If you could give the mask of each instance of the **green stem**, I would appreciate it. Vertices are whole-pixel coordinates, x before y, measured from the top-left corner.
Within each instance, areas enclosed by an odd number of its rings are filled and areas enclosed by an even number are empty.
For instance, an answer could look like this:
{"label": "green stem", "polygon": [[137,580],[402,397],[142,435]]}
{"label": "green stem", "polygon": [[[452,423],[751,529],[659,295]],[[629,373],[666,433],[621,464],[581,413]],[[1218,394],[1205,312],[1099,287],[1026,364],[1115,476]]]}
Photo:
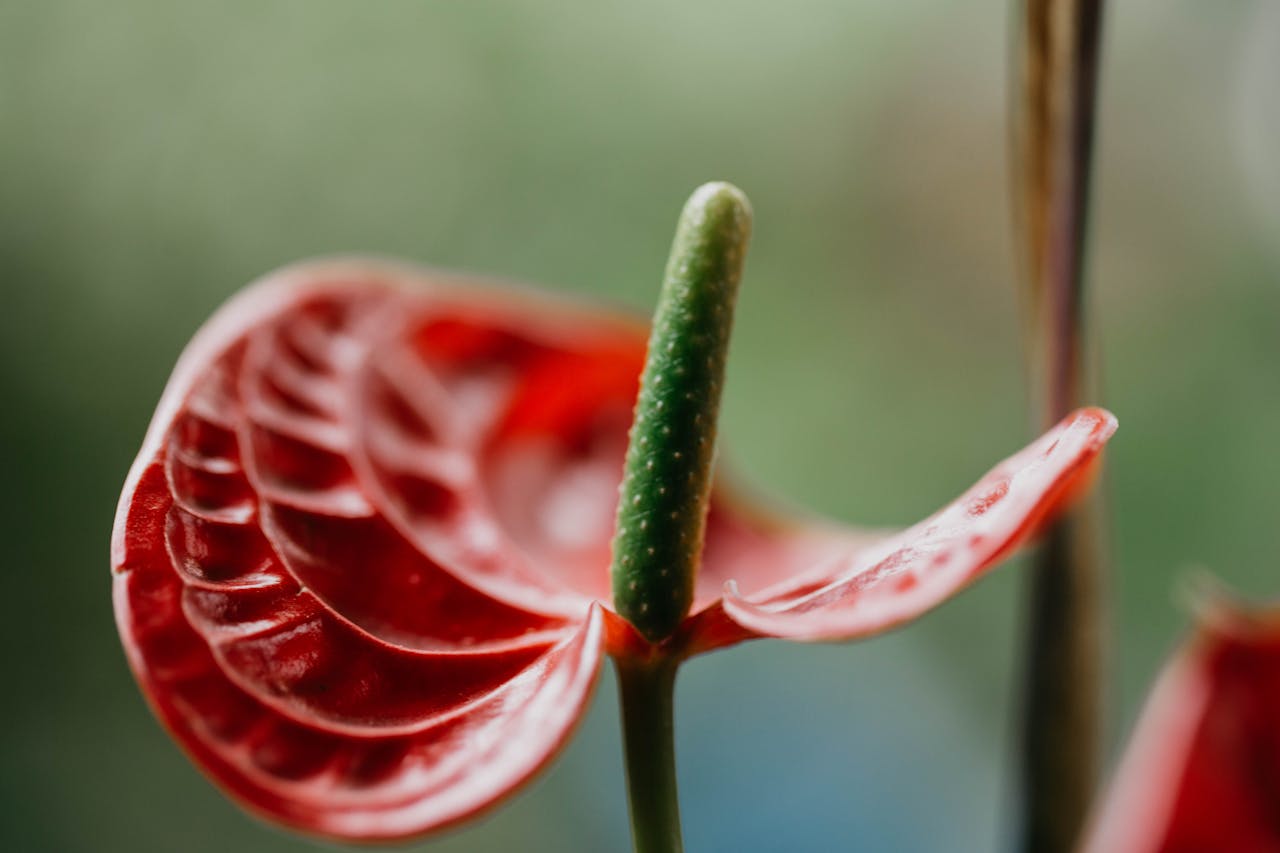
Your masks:
{"label": "green stem", "polygon": [[710,183],[696,189],[681,213],[653,324],[620,491],[611,573],[615,609],[653,644],[669,638],[687,614],[692,603],[696,568],[701,555],[712,476],[719,407],[734,307],[751,225],[751,209],[743,193],[727,183]]}
{"label": "green stem", "polygon": [[628,791],[635,853],[680,853],[683,848],[680,823],[674,753],[673,696],[678,660],[665,658],[655,662],[616,661],[624,733]]}
{"label": "green stem", "polygon": [[[1013,153],[1017,240],[1023,273],[1034,419],[1042,430],[1088,400],[1090,343],[1086,335],[1083,263],[1092,154],[1098,57],[1103,0],[1018,0]],[[1075,849],[1093,793],[1099,755],[1102,583],[1104,571],[1103,520],[1096,493],[1055,524],[1036,553],[1030,576],[1020,771],[1021,850],[1062,853]]]}

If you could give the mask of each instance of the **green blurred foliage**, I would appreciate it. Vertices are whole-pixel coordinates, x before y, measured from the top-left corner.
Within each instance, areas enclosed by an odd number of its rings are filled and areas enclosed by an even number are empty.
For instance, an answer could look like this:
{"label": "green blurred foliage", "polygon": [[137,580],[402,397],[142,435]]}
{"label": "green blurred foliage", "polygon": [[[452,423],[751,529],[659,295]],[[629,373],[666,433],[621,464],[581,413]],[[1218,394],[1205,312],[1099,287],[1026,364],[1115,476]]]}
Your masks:
{"label": "green blurred foliage", "polygon": [[[646,4],[485,2],[10,2],[0,7],[0,453],[7,615],[0,623],[7,681],[0,714],[0,849],[19,851],[274,851],[326,849],[259,826],[206,785],[151,720],[128,675],[111,622],[106,547],[116,495],[169,370],[185,341],[217,304],[253,277],[296,258],[358,250],[533,281],[648,311],[680,204],[698,182],[724,177],[750,193],[758,216],[725,401],[728,450],[746,479],[811,509],[877,526],[915,521],[1027,438],[1005,174],[1006,3],[665,0]],[[1145,0],[1114,5],[1107,20],[1091,273],[1105,375],[1104,401],[1122,420],[1109,460],[1115,551],[1112,740],[1119,740],[1158,664],[1187,622],[1171,591],[1200,566],[1254,596],[1280,593],[1280,545],[1271,527],[1280,498],[1280,287],[1280,136],[1275,91],[1280,23],[1264,2],[1213,5]],[[678,724],[690,849],[725,849],[991,849],[1004,835],[1020,583],[1011,568],[908,631],[854,647],[750,646],[692,664],[682,678]],[[423,850],[626,849],[625,813],[612,690],[607,678],[581,734],[546,779],[489,818]]]}

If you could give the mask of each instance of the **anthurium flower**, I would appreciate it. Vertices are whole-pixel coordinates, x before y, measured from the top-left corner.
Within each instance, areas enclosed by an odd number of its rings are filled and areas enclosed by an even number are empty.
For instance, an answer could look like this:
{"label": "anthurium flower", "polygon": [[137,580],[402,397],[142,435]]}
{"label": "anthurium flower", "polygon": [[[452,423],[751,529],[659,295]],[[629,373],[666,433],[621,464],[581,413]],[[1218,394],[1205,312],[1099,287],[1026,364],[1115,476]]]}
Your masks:
{"label": "anthurium flower", "polygon": [[387,262],[332,259],[272,273],[234,298],[199,332],[177,364],[122,494],[112,546],[117,619],[129,661],[154,711],[199,767],[247,809],[298,830],[346,839],[395,839],[437,830],[492,806],[538,770],[564,743],[588,699],[604,653],[623,664],[659,655],[680,658],[760,637],[840,641],[868,636],[916,618],[979,577],[1044,522],[1082,485],[1116,421],[1103,410],[1083,409],[995,468],[945,509],[901,533],[874,533],[766,513],[722,485],[713,491],[689,613],[660,644],[647,639],[614,610],[609,571],[617,494],[646,346],[645,324],[542,295]]}
{"label": "anthurium flower", "polygon": [[1252,610],[1220,599],[1204,609],[1192,635],[1166,664],[1147,702],[1084,849],[1092,853],[1166,851],[1234,851],[1252,853],[1280,850],[1280,824],[1276,819],[1280,779],[1280,608]]}

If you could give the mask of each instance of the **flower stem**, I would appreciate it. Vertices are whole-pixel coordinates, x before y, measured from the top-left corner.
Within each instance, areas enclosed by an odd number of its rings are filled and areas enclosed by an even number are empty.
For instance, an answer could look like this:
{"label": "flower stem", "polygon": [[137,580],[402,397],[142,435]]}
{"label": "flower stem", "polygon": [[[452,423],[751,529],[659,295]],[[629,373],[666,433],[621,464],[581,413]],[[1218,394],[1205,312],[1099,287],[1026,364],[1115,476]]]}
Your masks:
{"label": "flower stem", "polygon": [[659,643],[674,632],[692,605],[696,568],[701,555],[712,476],[718,415],[734,306],[751,227],[751,209],[743,193],[727,183],[707,183],[696,190],[682,210],[656,311],[621,483],[611,571],[615,609],[652,643]]}
{"label": "flower stem", "polygon": [[616,661],[624,733],[628,791],[635,853],[679,853],[683,849],[678,802],[674,752],[673,695],[678,659],[664,658],[654,662]]}
{"label": "flower stem", "polygon": [[[1020,0],[1015,49],[1013,156],[1017,246],[1020,254],[1035,427],[1043,430],[1090,397],[1090,343],[1086,335],[1083,264],[1094,129],[1097,71],[1103,0]],[[1027,655],[1024,664],[1020,782],[1021,850],[1065,853],[1075,848],[1093,792],[1097,772],[1099,745],[1103,550],[1103,520],[1096,495],[1091,495],[1051,528],[1034,556],[1029,590]]]}

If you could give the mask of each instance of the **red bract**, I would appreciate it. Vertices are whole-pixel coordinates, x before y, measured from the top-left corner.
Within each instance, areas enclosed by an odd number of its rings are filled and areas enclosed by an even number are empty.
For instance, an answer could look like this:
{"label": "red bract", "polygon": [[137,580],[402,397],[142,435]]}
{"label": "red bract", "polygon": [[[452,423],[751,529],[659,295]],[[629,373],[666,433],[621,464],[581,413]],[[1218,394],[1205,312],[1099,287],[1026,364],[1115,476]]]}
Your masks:
{"label": "red bract", "polygon": [[609,608],[608,566],[617,488],[645,345],[643,325],[520,291],[499,290],[382,262],[316,263],[279,272],[231,301],[201,331],[178,363],[122,496],[113,543],[116,611],[129,660],[155,711],[201,767],[250,810],[301,830],[350,839],[395,839],[442,827],[491,805],[543,765],[563,742],[588,698],[603,651],[616,656],[689,655],[756,637],[831,640],[871,635],[920,615],[981,575],[1080,486],[1116,422],[1102,410],[1082,410],[994,470],[941,513],[899,534],[877,535],[765,516],[719,490],[713,498],[693,613],[661,650],[651,646]]}
{"label": "red bract", "polygon": [[1218,606],[1198,627],[1192,639],[1168,662],[1149,699],[1086,848],[1097,853],[1164,851],[1231,851],[1235,853],[1272,853],[1280,849],[1280,655],[1280,610],[1256,613]]}

